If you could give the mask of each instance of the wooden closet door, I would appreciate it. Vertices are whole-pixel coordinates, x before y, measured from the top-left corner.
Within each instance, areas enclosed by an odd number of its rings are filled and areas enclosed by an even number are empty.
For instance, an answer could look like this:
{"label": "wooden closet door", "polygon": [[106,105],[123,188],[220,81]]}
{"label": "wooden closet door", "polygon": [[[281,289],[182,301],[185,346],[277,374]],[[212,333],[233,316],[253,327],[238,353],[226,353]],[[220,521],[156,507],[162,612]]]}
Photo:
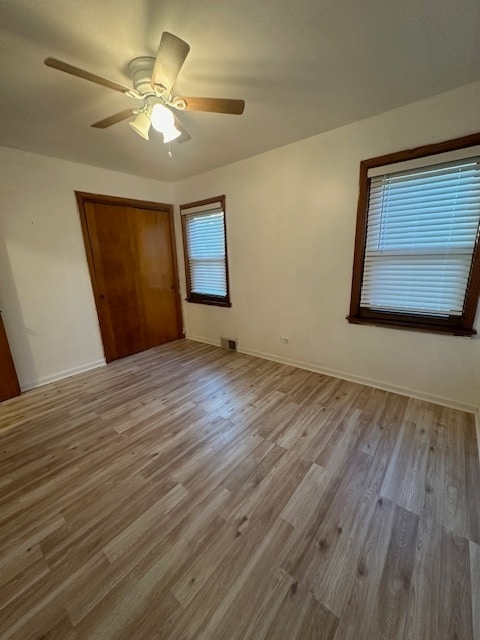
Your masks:
{"label": "wooden closet door", "polygon": [[179,326],[176,302],[177,297],[176,274],[172,250],[172,231],[168,212],[133,208],[129,210],[130,228],[135,238],[137,250],[137,279],[139,286],[144,323],[145,339],[146,348],[174,340],[179,338]]}
{"label": "wooden closet door", "polygon": [[97,309],[106,358],[109,361],[182,337],[182,326],[176,281],[176,265],[170,212],[103,202],[84,202],[84,208],[91,262],[90,268],[96,296]]}
{"label": "wooden closet door", "polygon": [[17,377],[7,338],[3,323],[3,321],[0,312],[0,402],[14,397],[20,395],[20,388]]}
{"label": "wooden closet door", "polygon": [[86,203],[86,212],[89,236],[93,255],[98,291],[97,307],[107,362],[143,350],[145,342],[143,323],[140,306],[141,297],[137,280],[137,265],[135,241],[130,230],[130,220],[125,207],[105,204]]}

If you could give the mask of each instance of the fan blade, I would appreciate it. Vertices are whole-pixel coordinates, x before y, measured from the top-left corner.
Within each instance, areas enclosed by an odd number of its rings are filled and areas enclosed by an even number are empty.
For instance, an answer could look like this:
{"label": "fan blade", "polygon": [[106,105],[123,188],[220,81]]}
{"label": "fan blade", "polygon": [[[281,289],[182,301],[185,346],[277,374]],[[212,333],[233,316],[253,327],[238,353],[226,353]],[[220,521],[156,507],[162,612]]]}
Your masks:
{"label": "fan blade", "polygon": [[106,79],[54,58],[49,57],[44,60],[45,65],[95,83],[105,87],[128,95],[132,95],[135,93],[133,89],[115,82]]}
{"label": "fan blade", "polygon": [[176,139],[177,142],[182,143],[191,140],[191,137],[179,119],[174,115],[174,119],[176,128],[181,131],[181,135]]}
{"label": "fan blade", "polygon": [[190,50],[190,45],[176,36],[168,32],[164,32],[162,35],[152,75],[152,86],[158,85],[170,92],[175,82],[179,72]]}
{"label": "fan blade", "polygon": [[245,104],[244,100],[232,99],[188,97],[176,98],[179,100],[184,100],[186,104],[185,110],[211,112],[229,114],[240,115],[244,112]]}
{"label": "fan blade", "polygon": [[118,113],[106,118],[91,125],[92,127],[104,129],[124,120],[134,115],[135,110],[130,108],[122,111]]}

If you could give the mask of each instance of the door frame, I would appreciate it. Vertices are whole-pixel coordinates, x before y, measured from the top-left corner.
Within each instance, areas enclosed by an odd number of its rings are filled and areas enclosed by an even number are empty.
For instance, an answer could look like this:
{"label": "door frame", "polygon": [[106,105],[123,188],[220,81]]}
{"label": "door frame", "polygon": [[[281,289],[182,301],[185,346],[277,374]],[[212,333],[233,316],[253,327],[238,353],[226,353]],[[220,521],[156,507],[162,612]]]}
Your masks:
{"label": "door frame", "polygon": [[15,367],[3,322],[1,310],[0,312],[0,361],[2,368],[2,378],[0,381],[0,404],[4,401],[20,395],[21,391]]}
{"label": "door frame", "polygon": [[174,223],[173,210],[173,204],[146,201],[86,192],[75,191],[87,261],[94,297],[106,362],[113,360],[106,351],[105,345],[108,339],[105,335],[106,329],[103,325],[103,319],[101,315],[101,291],[97,279],[93,254],[88,228],[85,204],[90,203],[95,204],[116,205],[163,212],[168,214],[170,226],[170,237],[172,252],[175,293],[175,302],[177,314],[177,326],[179,338],[185,338],[180,292]]}

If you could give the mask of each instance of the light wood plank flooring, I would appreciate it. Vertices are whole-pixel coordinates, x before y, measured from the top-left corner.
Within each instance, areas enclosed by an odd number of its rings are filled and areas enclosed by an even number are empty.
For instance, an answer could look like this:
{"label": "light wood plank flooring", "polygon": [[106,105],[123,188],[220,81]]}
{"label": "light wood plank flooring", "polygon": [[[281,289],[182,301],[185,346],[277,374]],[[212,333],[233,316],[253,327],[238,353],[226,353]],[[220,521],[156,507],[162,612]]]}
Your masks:
{"label": "light wood plank flooring", "polygon": [[480,475],[473,415],[197,343],[178,341],[27,393],[0,406],[0,638],[7,639],[250,640],[401,640],[480,640]]}

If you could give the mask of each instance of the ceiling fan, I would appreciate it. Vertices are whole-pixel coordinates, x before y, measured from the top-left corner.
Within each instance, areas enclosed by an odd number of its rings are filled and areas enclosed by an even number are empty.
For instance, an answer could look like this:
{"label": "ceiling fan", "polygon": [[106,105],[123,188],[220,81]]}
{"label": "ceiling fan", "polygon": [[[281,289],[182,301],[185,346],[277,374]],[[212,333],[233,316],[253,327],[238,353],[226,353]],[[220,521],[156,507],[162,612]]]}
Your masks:
{"label": "ceiling fan", "polygon": [[139,135],[148,140],[151,126],[163,134],[163,142],[168,143],[175,139],[180,143],[192,138],[187,132],[173,110],[200,111],[239,115],[243,113],[245,105],[244,100],[200,97],[178,97],[173,92],[173,87],[190,49],[189,44],[171,33],[163,32],[156,57],[137,57],[128,64],[133,88],[106,79],[51,57],[45,58],[45,65],[106,87],[142,101],[141,105],[124,110],[91,125],[95,128],[106,128],[133,116],[129,124]]}

